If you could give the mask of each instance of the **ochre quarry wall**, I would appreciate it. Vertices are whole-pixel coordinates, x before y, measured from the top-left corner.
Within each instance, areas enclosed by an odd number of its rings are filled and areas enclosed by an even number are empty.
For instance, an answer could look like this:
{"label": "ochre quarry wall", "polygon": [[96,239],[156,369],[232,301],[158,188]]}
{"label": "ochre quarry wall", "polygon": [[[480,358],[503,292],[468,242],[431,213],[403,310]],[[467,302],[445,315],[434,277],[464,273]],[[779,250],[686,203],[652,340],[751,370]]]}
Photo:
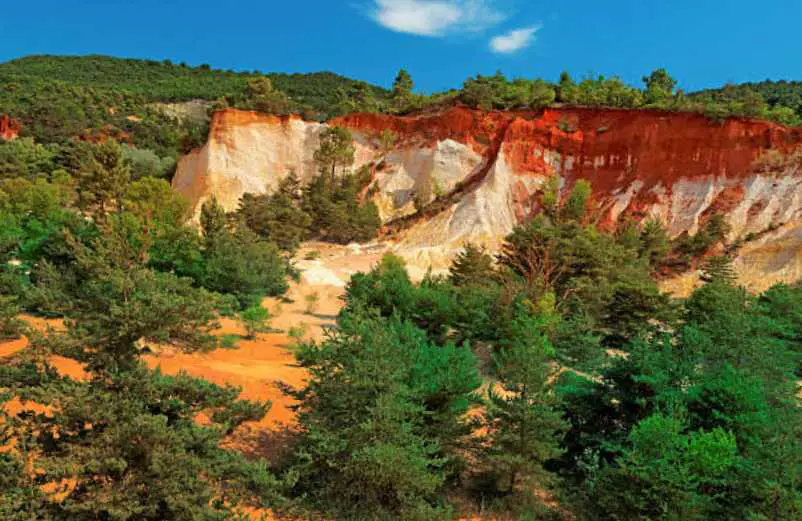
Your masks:
{"label": "ochre quarry wall", "polygon": [[0,139],[7,141],[13,140],[18,136],[20,129],[20,125],[18,121],[6,115],[0,115]]}
{"label": "ochre quarry wall", "polygon": [[[458,108],[431,115],[400,117],[376,114],[353,114],[327,123],[351,129],[357,148],[356,167],[369,164],[374,176],[374,195],[395,249],[415,262],[441,268],[466,241],[481,242],[493,249],[516,224],[537,211],[543,180],[558,174],[566,191],[578,178],[590,180],[601,226],[613,226],[623,218],[659,218],[673,235],[694,231],[714,213],[724,214],[732,226],[732,239],[759,236],[745,245],[735,264],[744,282],[757,290],[777,281],[802,279],[802,156],[796,151],[802,143],[802,131],[766,122],[737,119],[715,122],[699,114],[563,107],[537,112],[487,112]],[[314,154],[323,125],[293,117],[278,117],[226,109],[214,115],[208,144],[181,159],[173,186],[191,199],[196,208],[213,193],[227,209],[235,209],[242,193],[270,191],[289,170],[306,179],[315,174]],[[388,129],[397,137],[390,150],[381,149],[379,136]],[[417,214],[413,200],[430,202]]]}

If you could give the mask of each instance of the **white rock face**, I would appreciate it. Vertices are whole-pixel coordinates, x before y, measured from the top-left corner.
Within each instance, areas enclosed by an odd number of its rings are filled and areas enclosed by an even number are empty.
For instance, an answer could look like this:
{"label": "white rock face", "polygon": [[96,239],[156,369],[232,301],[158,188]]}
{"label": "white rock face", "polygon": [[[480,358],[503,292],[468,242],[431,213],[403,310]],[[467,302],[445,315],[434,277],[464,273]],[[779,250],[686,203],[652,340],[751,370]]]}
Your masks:
{"label": "white rock face", "polygon": [[409,146],[390,152],[385,159],[384,167],[377,177],[376,182],[379,189],[376,201],[380,209],[383,220],[387,221],[415,212],[414,199],[417,194],[422,194],[424,201],[428,203],[438,195],[451,192],[457,185],[481,166],[484,158],[467,146],[450,139],[438,142],[431,148],[424,148]]}
{"label": "white rock face", "polygon": [[204,147],[181,158],[173,183],[174,188],[191,200],[197,216],[202,204],[213,194],[227,211],[235,210],[242,195],[246,193],[262,193],[276,188],[280,180],[293,170],[301,179],[310,179],[316,171],[313,155],[318,146],[322,125],[303,121],[297,118],[281,118],[246,112],[227,112],[225,117],[215,120],[212,131],[214,138],[209,140]]}

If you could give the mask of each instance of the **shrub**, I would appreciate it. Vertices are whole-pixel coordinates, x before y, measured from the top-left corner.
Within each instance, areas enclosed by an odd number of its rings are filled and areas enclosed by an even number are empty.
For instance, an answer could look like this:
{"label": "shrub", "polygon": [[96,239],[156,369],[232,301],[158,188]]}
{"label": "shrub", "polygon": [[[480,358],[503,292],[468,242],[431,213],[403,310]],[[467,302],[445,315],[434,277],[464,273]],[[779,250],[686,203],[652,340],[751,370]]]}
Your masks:
{"label": "shrub", "polygon": [[312,292],[314,293],[307,294],[304,298],[306,304],[305,309],[305,313],[311,315],[316,313],[319,303],[320,298],[318,292]]}
{"label": "shrub", "polygon": [[240,319],[245,327],[246,329],[248,339],[253,339],[257,333],[263,333],[270,330],[269,322],[270,318],[270,314],[268,310],[261,306],[252,306],[240,312]]}
{"label": "shrub", "polygon": [[17,302],[17,297],[9,296],[0,296],[0,339],[10,339],[17,338],[24,333],[26,326],[25,322],[18,318],[21,310]]}

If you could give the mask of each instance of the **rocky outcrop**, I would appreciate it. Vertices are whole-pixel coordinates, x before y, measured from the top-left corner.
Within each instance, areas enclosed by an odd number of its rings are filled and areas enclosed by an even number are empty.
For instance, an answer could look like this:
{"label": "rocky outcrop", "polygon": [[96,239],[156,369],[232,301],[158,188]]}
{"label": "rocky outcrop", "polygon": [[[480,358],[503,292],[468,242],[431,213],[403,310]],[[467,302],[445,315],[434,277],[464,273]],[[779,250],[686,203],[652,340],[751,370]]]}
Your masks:
{"label": "rocky outcrop", "polygon": [[211,120],[209,138],[205,146],[181,158],[173,184],[175,188],[189,198],[197,210],[212,193],[227,210],[236,209],[240,197],[245,193],[261,193],[275,188],[280,180],[290,171],[294,171],[303,178],[309,178],[315,171],[313,155],[319,143],[320,124],[306,122],[295,116],[280,117],[235,110],[225,110],[216,113]]}
{"label": "rocky outcrop", "polygon": [[0,115],[0,139],[7,141],[12,140],[19,136],[20,126],[18,120],[14,119],[7,115]]}
{"label": "rocky outcrop", "polygon": [[[486,112],[457,108],[433,115],[398,117],[375,114],[353,114],[328,123],[351,129],[357,148],[356,168],[369,163],[375,173],[372,190],[397,250],[421,264],[443,265],[468,240],[494,247],[517,224],[538,210],[540,188],[547,177],[557,174],[566,190],[579,179],[587,179],[592,185],[601,226],[612,226],[624,218],[642,219],[652,215],[664,222],[672,235],[694,231],[713,214],[724,214],[732,226],[732,239],[748,239],[736,264],[745,281],[758,289],[776,281],[802,277],[802,160],[796,150],[802,142],[802,131],[766,122],[737,119],[716,122],[697,114],[564,107],[537,112]],[[173,185],[192,200],[196,208],[213,193],[227,209],[234,209],[242,193],[270,191],[289,170],[306,179],[315,174],[313,155],[323,125],[291,117],[278,117],[226,109],[213,116],[208,144],[182,159]],[[388,129],[397,137],[392,149],[383,151],[379,136]]]}

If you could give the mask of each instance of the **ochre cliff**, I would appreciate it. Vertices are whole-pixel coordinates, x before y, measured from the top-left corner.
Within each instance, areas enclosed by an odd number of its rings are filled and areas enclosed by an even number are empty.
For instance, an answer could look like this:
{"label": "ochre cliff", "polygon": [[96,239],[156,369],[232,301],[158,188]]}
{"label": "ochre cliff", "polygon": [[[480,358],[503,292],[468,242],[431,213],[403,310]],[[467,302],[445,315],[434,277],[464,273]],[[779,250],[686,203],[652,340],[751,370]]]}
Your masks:
{"label": "ochre cliff", "polygon": [[20,130],[20,125],[18,121],[6,115],[0,115],[0,139],[7,141],[15,139],[18,135]]}
{"label": "ochre cliff", "polygon": [[[736,264],[744,282],[758,290],[776,281],[802,279],[802,155],[796,151],[802,143],[802,131],[765,122],[733,119],[717,123],[699,114],[580,108],[554,108],[539,112],[487,112],[456,108],[434,115],[399,117],[375,114],[353,114],[328,123],[351,129],[357,148],[356,167],[369,163],[375,174],[375,198],[392,234],[394,247],[420,264],[442,265],[467,241],[481,242],[492,248],[519,222],[538,210],[539,191],[545,178],[557,174],[566,189],[580,178],[591,182],[602,225],[612,225],[624,217],[658,217],[673,235],[692,233],[713,213],[724,214],[732,226],[732,240],[759,235],[742,248]],[[214,115],[207,144],[182,159],[173,185],[192,200],[196,208],[213,193],[227,209],[234,209],[243,193],[270,190],[289,170],[306,179],[316,173],[313,157],[323,125],[291,117],[277,117],[227,109]],[[391,150],[382,150],[379,137],[386,129],[397,137]],[[415,215],[414,194],[434,202]]]}

